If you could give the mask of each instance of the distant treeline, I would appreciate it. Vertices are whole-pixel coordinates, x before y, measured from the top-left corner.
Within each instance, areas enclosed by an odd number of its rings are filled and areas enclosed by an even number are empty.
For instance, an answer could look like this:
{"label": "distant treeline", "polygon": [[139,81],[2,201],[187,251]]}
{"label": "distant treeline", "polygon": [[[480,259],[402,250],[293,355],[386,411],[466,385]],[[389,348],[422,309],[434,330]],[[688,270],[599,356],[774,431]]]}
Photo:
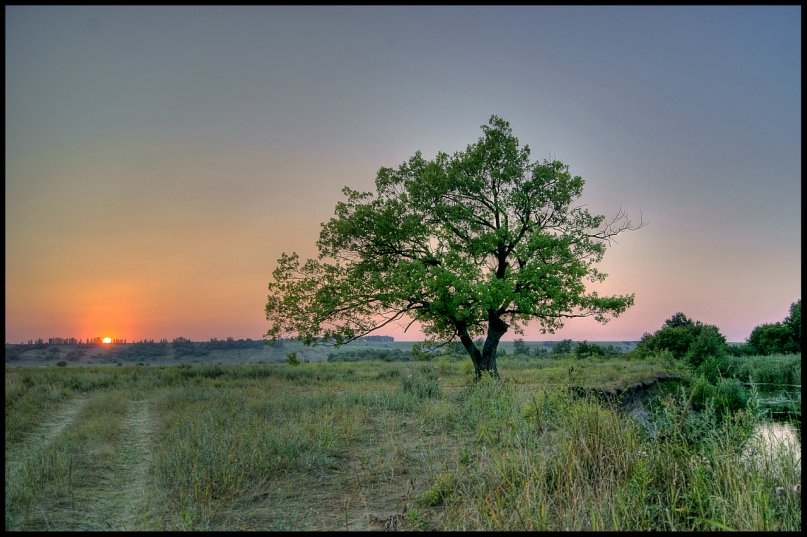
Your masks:
{"label": "distant treeline", "polygon": [[[40,349],[45,348],[50,345],[99,345],[103,343],[102,338],[100,337],[80,339],[81,338],[75,338],[51,337],[46,340],[39,338],[35,340],[29,339],[27,343],[20,343],[20,345],[26,345],[30,348]],[[117,344],[123,344],[127,343],[127,340],[123,339],[116,339],[111,342]]]}
{"label": "distant treeline", "polygon": [[371,342],[386,343],[390,343],[394,342],[394,337],[388,336],[374,335],[376,336],[363,336],[358,338],[357,341],[362,342]]}
{"label": "distant treeline", "polygon": [[389,362],[394,361],[407,361],[412,359],[411,353],[403,351],[399,349],[358,349],[339,352],[333,352],[328,355],[328,362],[348,362],[364,360],[377,360]]}
{"label": "distant treeline", "polygon": [[[51,337],[46,340],[42,338],[33,339],[17,344],[8,343],[5,345],[21,345],[37,349],[45,348],[50,345],[103,345],[103,338],[99,337],[92,338],[58,337]],[[208,341],[192,341],[196,343],[204,343],[213,348],[227,349],[236,348],[252,348],[255,343],[264,343],[266,340],[236,339],[229,337],[223,340],[212,338]],[[372,335],[359,337],[356,341],[371,343],[392,343],[396,340],[391,336]],[[155,343],[155,339],[143,339],[130,342],[125,339],[115,339],[110,343],[115,344]],[[172,343],[191,341],[187,338],[179,337],[173,339]],[[276,343],[281,345],[285,342],[295,340],[288,339],[279,339]],[[168,343],[168,339],[163,338],[156,343]],[[326,339],[321,342],[328,342]]]}
{"label": "distant treeline", "polygon": [[[131,343],[115,342],[104,357],[109,360],[132,361],[142,361],[153,360],[167,355],[172,351],[176,359],[186,356],[204,356],[215,350],[235,350],[264,348],[267,344],[266,340],[236,339],[229,337],[223,340],[213,338],[205,342],[195,342],[183,337],[178,337],[169,342],[166,338],[156,341],[152,339],[145,339]],[[44,350],[58,354],[59,350],[57,346],[70,345],[77,347],[68,352],[66,357],[67,361],[75,361],[85,355],[88,347],[98,345],[100,341],[89,340],[81,341],[74,338],[51,338],[46,342],[41,339],[24,344],[5,344],[5,361],[15,361],[19,359],[21,354],[30,350]],[[284,344],[282,340],[269,345],[274,348],[282,348]]]}

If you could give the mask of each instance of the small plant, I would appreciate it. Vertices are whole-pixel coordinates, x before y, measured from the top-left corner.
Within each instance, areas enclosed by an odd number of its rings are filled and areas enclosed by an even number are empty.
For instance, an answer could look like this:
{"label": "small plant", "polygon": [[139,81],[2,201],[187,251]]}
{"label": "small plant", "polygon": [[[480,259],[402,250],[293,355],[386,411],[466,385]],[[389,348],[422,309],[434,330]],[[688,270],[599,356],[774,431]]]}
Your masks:
{"label": "small plant", "polygon": [[431,525],[426,517],[414,507],[409,509],[404,516],[404,521],[412,530],[421,531],[431,529]]}
{"label": "small plant", "polygon": [[301,363],[296,351],[292,352],[290,352],[286,354],[286,362],[290,365],[295,366],[300,364]]}
{"label": "small plant", "polygon": [[408,372],[401,377],[401,384],[402,390],[406,393],[413,393],[418,399],[429,398],[436,398],[440,397],[441,393],[439,382],[433,376],[419,372]]}
{"label": "small plant", "polygon": [[733,412],[745,408],[748,401],[748,395],[742,384],[735,378],[724,378],[719,380],[716,391],[716,396],[717,402]]}
{"label": "small plant", "polygon": [[454,479],[449,473],[440,473],[436,480],[428,490],[421,494],[421,495],[418,499],[422,505],[434,507],[443,504],[445,500],[454,488]]}

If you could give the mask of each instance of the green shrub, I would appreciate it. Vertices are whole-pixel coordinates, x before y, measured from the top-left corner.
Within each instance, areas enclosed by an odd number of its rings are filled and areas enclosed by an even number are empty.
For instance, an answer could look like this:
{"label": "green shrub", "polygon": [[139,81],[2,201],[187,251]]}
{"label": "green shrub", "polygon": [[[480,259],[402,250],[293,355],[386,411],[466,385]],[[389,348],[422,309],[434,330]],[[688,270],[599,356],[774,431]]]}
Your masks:
{"label": "green shrub", "polygon": [[422,505],[433,507],[441,505],[450,494],[454,486],[454,481],[452,476],[447,473],[440,473],[435,481],[429,489],[420,495],[418,499]]}
{"label": "green shrub", "polygon": [[790,305],[789,315],[782,322],[774,323],[766,323],[756,326],[752,331],[746,343],[753,353],[765,355],[781,353],[801,353],[801,301],[800,299]]}
{"label": "green shrub", "polygon": [[594,343],[589,343],[586,341],[581,341],[574,350],[575,357],[579,359],[593,357],[603,357],[606,355],[606,351],[600,346]]}
{"label": "green shrub", "polygon": [[695,408],[702,408],[706,405],[708,400],[714,400],[717,392],[715,384],[709,381],[704,375],[697,376],[691,385],[691,399]]}
{"label": "green shrub", "polygon": [[689,363],[697,367],[708,357],[720,357],[726,354],[726,340],[716,327],[709,325],[703,325],[686,352],[686,358]]}
{"label": "green shrub", "polygon": [[573,343],[571,339],[565,339],[558,342],[553,346],[552,352],[555,356],[571,353],[573,349]]}
{"label": "green shrub", "polygon": [[715,392],[717,403],[732,412],[745,408],[748,400],[748,396],[746,391],[742,384],[735,378],[721,378],[717,384]]}
{"label": "green shrub", "polygon": [[697,374],[704,376],[709,383],[716,385],[717,383],[723,375],[721,371],[720,364],[718,358],[714,356],[707,356],[705,359],[696,370]]}
{"label": "green shrub", "polygon": [[725,354],[727,345],[725,338],[714,325],[706,325],[699,321],[693,321],[680,312],[672,316],[659,330],[652,334],[645,333],[636,348],[636,354],[641,357],[651,356],[663,350],[669,350],[675,358],[686,358],[688,362],[697,367],[708,356],[721,356]]}
{"label": "green shrub", "polygon": [[401,376],[401,387],[404,393],[411,393],[420,399],[427,398],[439,398],[441,394],[440,386],[436,378],[429,374],[418,371],[411,371]]}
{"label": "green shrub", "polygon": [[524,342],[523,338],[519,338],[514,340],[513,345],[513,354],[516,355],[529,356],[530,354],[528,346]]}

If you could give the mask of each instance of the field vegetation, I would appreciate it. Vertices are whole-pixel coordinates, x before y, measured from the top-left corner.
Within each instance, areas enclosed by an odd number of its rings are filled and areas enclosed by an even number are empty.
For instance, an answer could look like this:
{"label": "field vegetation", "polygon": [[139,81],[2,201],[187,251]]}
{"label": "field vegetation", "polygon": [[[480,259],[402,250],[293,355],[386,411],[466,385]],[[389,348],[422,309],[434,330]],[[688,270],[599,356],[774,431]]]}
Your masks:
{"label": "field vegetation", "polygon": [[[304,362],[375,360],[411,360],[417,343],[410,341],[378,340],[370,339],[355,341],[336,348],[323,346],[309,347],[295,340],[280,340],[271,345],[262,340],[228,338],[224,340],[194,341],[179,337],[171,341],[144,341],[106,345],[98,343],[81,344],[71,343],[18,343],[5,345],[5,356],[6,366],[55,365],[63,361],[66,365],[143,364],[157,365],[194,364],[224,364],[284,362],[288,353],[293,352]],[[546,356],[564,354],[575,349],[575,344],[570,340],[525,342],[518,340],[500,343],[499,355],[514,354],[520,343],[526,351],[521,354],[539,356]],[[621,353],[633,350],[638,342],[634,341],[610,341],[597,343],[605,352]],[[438,354],[464,354],[464,349],[454,346],[422,351],[427,358]],[[590,347],[594,343],[585,343]]]}
{"label": "field vegetation", "polygon": [[[360,530],[364,529],[455,530],[801,530],[800,454],[791,448],[763,450],[748,441],[762,414],[755,387],[743,385],[744,403],[734,409],[733,397],[698,396],[707,373],[669,355],[584,355],[574,352],[541,356],[510,354],[499,357],[501,380],[475,380],[474,366],[465,356],[446,354],[423,361],[286,362],[226,365],[210,364],[6,368],[6,530]],[[771,367],[767,359],[727,357],[720,365],[751,381]],[[783,371],[792,371],[801,358],[776,358]]]}

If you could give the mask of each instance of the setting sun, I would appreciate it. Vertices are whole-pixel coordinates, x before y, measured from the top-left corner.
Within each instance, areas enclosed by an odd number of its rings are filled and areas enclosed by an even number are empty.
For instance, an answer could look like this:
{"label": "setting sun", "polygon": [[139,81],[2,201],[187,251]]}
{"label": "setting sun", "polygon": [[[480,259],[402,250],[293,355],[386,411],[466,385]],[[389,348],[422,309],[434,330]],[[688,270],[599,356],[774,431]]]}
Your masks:
{"label": "setting sun", "polygon": [[110,344],[112,341],[113,340],[109,337],[104,337],[102,340],[103,343],[106,344]]}

